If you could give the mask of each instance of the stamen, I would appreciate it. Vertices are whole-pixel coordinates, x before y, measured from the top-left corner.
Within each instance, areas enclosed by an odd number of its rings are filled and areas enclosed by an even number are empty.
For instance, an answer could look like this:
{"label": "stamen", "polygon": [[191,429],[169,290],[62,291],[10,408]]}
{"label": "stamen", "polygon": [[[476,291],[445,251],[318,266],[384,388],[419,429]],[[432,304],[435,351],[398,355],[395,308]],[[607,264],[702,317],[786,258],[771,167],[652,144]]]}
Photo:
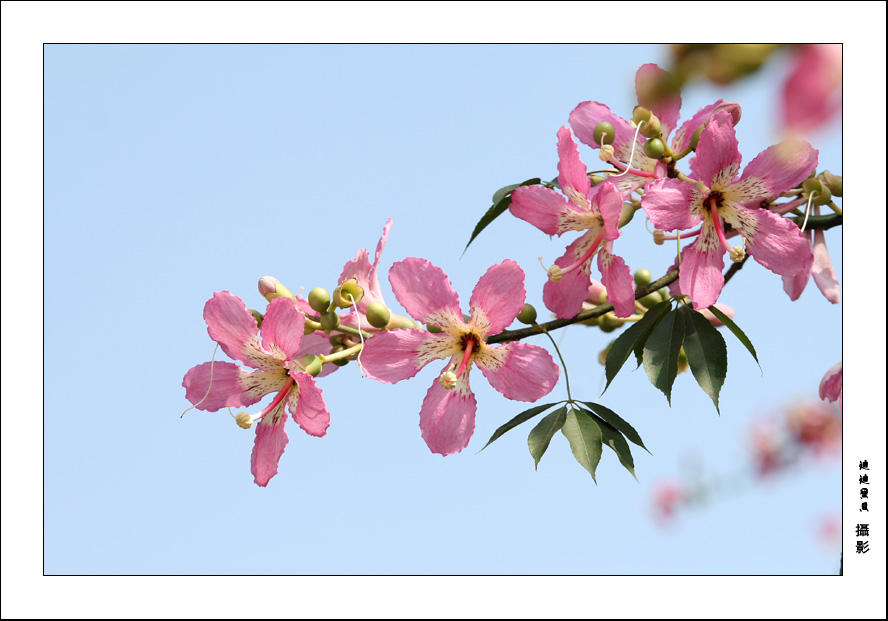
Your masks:
{"label": "stamen", "polygon": [[714,198],[710,198],[710,211],[713,217],[713,224],[721,244],[726,251],[731,252],[732,248],[730,244],[726,240],[722,222],[719,217],[717,207],[717,199],[713,197]]}
{"label": "stamen", "polygon": [[809,194],[808,202],[806,207],[805,216],[801,229],[801,232],[804,232],[808,219],[811,209],[812,202],[814,194],[818,194],[816,191]]}
{"label": "stamen", "polygon": [[212,387],[214,371],[214,359],[219,346],[218,342],[211,358],[211,365],[210,380],[207,391],[203,398],[197,403],[188,408],[180,414],[180,420],[184,415],[184,414],[200,405],[208,396]]}
{"label": "stamen", "polygon": [[468,338],[466,342],[466,348],[464,354],[464,356],[459,368],[455,374],[457,378],[461,376],[466,369],[468,365],[471,358],[472,351],[476,343],[473,338]]}
{"label": "stamen", "polygon": [[[634,155],[637,144],[637,139],[640,128],[644,121],[641,121],[636,128],[636,131],[633,139],[629,162],[626,166],[626,169],[621,173],[613,176],[618,177],[627,174],[631,169],[631,165],[634,159]],[[642,171],[633,171],[633,174],[641,174],[641,176],[654,176],[650,173],[645,173]],[[613,162],[616,167],[620,168],[617,162]]]}
{"label": "stamen", "polygon": [[[559,268],[558,280],[554,280],[556,282],[560,281],[563,274],[571,272],[580,267],[593,256],[595,252],[599,247],[603,238],[604,233],[604,229],[602,228],[594,240],[590,247],[578,261],[567,267]],[[552,278],[550,272],[550,280]]]}
{"label": "stamen", "polygon": [[347,291],[347,295],[351,298],[352,303],[355,308],[355,312],[357,319],[358,326],[358,330],[361,342],[362,348],[357,357],[357,361],[362,377],[362,378],[366,378],[366,374],[361,362],[361,354],[363,350],[364,343],[364,339],[361,326],[360,317],[360,313],[357,309],[357,303],[351,293]]}
{"label": "stamen", "polygon": [[457,382],[457,378],[456,374],[451,371],[446,371],[440,375],[439,381],[442,387],[448,390],[452,390],[456,386]]}
{"label": "stamen", "polygon": [[[295,380],[291,377],[289,375],[285,384],[271,403],[258,414],[250,417],[250,425],[251,423],[261,419],[275,409],[285,397],[295,383]],[[244,427],[239,421],[238,424],[244,428],[250,428],[248,427]]]}
{"label": "stamen", "polygon": [[[677,234],[668,234],[658,229],[653,232],[654,242],[658,245],[662,245],[667,240],[677,240],[680,236]],[[694,237],[700,234],[702,230],[702,227],[693,231],[682,234],[684,238]]]}

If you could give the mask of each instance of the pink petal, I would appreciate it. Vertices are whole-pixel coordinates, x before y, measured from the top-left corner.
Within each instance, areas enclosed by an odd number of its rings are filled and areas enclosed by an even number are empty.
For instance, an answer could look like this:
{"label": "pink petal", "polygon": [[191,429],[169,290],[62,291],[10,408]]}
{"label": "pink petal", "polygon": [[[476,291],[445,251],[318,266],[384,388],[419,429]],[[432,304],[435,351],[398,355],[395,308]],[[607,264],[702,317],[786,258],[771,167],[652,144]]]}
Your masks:
{"label": "pink petal", "polygon": [[558,381],[560,370],[547,350],[539,346],[516,342],[510,342],[496,347],[488,347],[476,356],[475,361],[484,376],[495,389],[509,399],[530,402],[535,401],[550,393]]}
{"label": "pink petal", "polygon": [[[332,347],[329,341],[330,335],[326,335],[322,332],[316,332],[304,336],[299,352],[299,356],[310,355],[314,355],[318,356],[330,354]],[[316,378],[324,377],[341,368],[334,364],[324,364],[322,372]],[[363,325],[364,329],[366,329],[366,325]]]}
{"label": "pink petal", "polygon": [[594,129],[600,122],[608,122],[613,124],[615,136],[613,144],[616,152],[630,149],[635,135],[635,129],[628,122],[612,113],[606,105],[596,102],[589,101],[580,103],[570,114],[569,121],[575,134],[580,141],[594,148],[601,148],[594,138]]}
{"label": "pink petal", "polygon": [[691,245],[682,251],[679,278],[681,292],[690,296],[695,309],[706,308],[716,302],[724,285],[724,278],[722,272],[724,265],[724,250],[721,246],[712,226],[704,226],[699,238]]}
{"label": "pink petal", "polygon": [[682,230],[689,229],[702,220],[692,214],[691,207],[694,202],[701,199],[701,195],[693,185],[674,179],[660,179],[650,183],[642,199],[642,207],[654,226],[658,229],[665,231]]}
{"label": "pink petal", "polygon": [[818,158],[818,151],[805,141],[786,140],[770,147],[755,157],[746,167],[740,180],[730,191],[726,198],[744,203],[761,199],[774,198],[779,194],[796,186],[807,178],[816,169]]}
{"label": "pink petal", "polygon": [[[700,313],[715,327],[721,327],[725,324],[707,308],[701,308]],[[730,319],[732,319],[735,315],[735,311],[730,306],[718,303],[714,306]]]}
{"label": "pink petal", "polygon": [[602,248],[598,255],[598,265],[602,276],[602,280],[607,290],[607,300],[614,306],[616,317],[629,317],[636,311],[635,300],[634,280],[630,269],[621,257],[611,254],[607,248]]}
{"label": "pink petal", "polygon": [[813,253],[813,263],[811,273],[818,287],[828,301],[834,304],[839,303],[841,296],[839,283],[828,252],[826,247],[824,231],[819,229],[814,231],[814,241],[812,249]]}
{"label": "pink petal", "polygon": [[421,329],[397,329],[378,333],[367,340],[361,354],[360,360],[368,376],[381,382],[394,383],[413,377],[420,369],[433,360],[445,358],[460,353],[462,349],[458,340],[447,334],[433,334]]}
{"label": "pink petal", "polygon": [[794,70],[785,83],[782,94],[782,120],[788,129],[801,132],[808,131],[824,123],[841,110],[842,48],[841,44],[821,44],[819,45],[803,45],[797,54]]}
{"label": "pink petal", "polygon": [[829,369],[822,379],[819,388],[819,394],[821,399],[833,402],[841,398],[842,388],[842,361],[841,361]]}
{"label": "pink petal", "polygon": [[806,270],[801,270],[792,276],[782,276],[784,290],[790,298],[793,301],[797,300],[803,292],[810,278],[810,272]]}
{"label": "pink petal", "polygon": [[580,208],[586,205],[577,203],[582,197],[583,201],[591,188],[591,183],[587,175],[587,168],[580,158],[577,146],[573,139],[570,131],[566,126],[562,126],[557,133],[559,161],[558,165],[559,177],[559,184],[563,192]]}
{"label": "pink petal", "polygon": [[483,338],[490,334],[497,334],[510,325],[524,306],[526,294],[524,283],[525,274],[515,261],[506,260],[501,263],[493,266],[480,278],[473,291],[470,301],[471,326]]}
{"label": "pink petal", "polygon": [[394,294],[402,306],[416,320],[426,324],[431,323],[445,330],[455,321],[462,322],[459,299],[449,280],[442,270],[427,260],[416,258],[408,258],[394,264],[389,272],[389,278]]}
{"label": "pink petal", "polygon": [[602,217],[605,233],[604,239],[608,240],[614,240],[620,237],[619,224],[622,212],[623,202],[623,195],[611,184],[604,184],[599,192],[597,193],[595,202]]}
{"label": "pink petal", "polygon": [[348,279],[356,278],[359,284],[364,290],[364,297],[358,302],[357,307],[360,312],[365,312],[368,305],[373,302],[384,302],[378,279],[378,265],[381,254],[385,246],[392,223],[392,219],[388,218],[383,228],[382,235],[378,242],[372,266],[369,260],[369,253],[365,248],[357,251],[355,259],[346,263],[338,281],[340,285]]}
{"label": "pink petal", "polygon": [[[548,280],[544,286],[543,299],[545,306],[560,318],[571,318],[582,310],[582,304],[587,294],[590,280],[590,271],[591,257],[580,267],[564,274],[559,282]],[[576,240],[568,246],[565,254],[556,260],[555,264],[563,268],[572,265],[582,257],[592,244],[597,234],[596,230],[591,230]]]}
{"label": "pink petal", "polygon": [[293,300],[288,298],[280,297],[272,300],[269,304],[262,323],[261,332],[264,348],[283,360],[290,360],[295,358],[300,348],[304,334],[305,316],[297,310]]}
{"label": "pink petal", "polygon": [[670,74],[652,62],[641,66],[637,71],[635,81],[638,104],[647,108],[661,121],[661,134],[665,139],[675,127],[679,119],[681,104],[681,97],[679,93],[666,97],[656,97],[658,84]]}
{"label": "pink petal", "polygon": [[233,359],[242,361],[252,367],[268,369],[279,367],[280,362],[260,348],[258,337],[258,330],[256,320],[246,308],[242,300],[226,291],[215,292],[213,297],[205,304],[204,315],[210,337],[217,342],[226,354]]}
{"label": "pink petal", "polygon": [[796,224],[765,209],[751,210],[737,205],[734,211],[730,209],[720,210],[726,220],[746,238],[746,250],[755,260],[768,269],[782,276],[795,276],[801,269],[809,270],[813,261],[811,247]]}
{"label": "pink petal", "polygon": [[459,379],[456,388],[449,390],[442,387],[438,378],[436,377],[423,402],[420,414],[420,426],[423,437],[431,451],[445,456],[459,452],[467,446],[473,434],[475,425],[476,399],[468,384],[468,373],[464,373]]}
{"label": "pink petal", "polygon": [[255,441],[251,459],[251,471],[254,476],[254,482],[261,487],[265,487],[273,476],[277,474],[279,461],[288,443],[288,439],[285,429],[285,422],[288,414],[281,409],[281,417],[272,423],[272,418],[265,418],[257,424]]}
{"label": "pink petal", "polygon": [[732,123],[735,125],[739,122],[741,115],[741,109],[739,105],[733,102],[723,102],[723,99],[702,108],[689,120],[684,123],[674,135],[671,147],[673,151],[677,153],[683,151],[689,144],[692,136],[696,129],[708,121],[712,115],[719,111],[727,111],[731,116]]}
{"label": "pink petal", "polygon": [[290,373],[298,386],[298,390],[292,390],[288,396],[288,408],[294,419],[305,432],[316,437],[321,437],[325,435],[330,423],[330,415],[322,396],[322,391],[317,385],[313,377],[305,373]]}
{"label": "pink petal", "polygon": [[[198,409],[208,411],[217,411],[224,407],[246,407],[259,401],[263,396],[281,388],[284,380],[277,382],[273,381],[259,382],[249,380],[253,374],[244,370],[231,362],[204,362],[186,372],[182,385],[186,388],[186,399]],[[259,371],[256,379],[267,377],[265,373]]]}
{"label": "pink petal", "polygon": [[564,222],[570,219],[571,215],[581,212],[554,190],[541,186],[521,186],[512,192],[509,210],[513,215],[530,223],[548,235],[560,235],[569,230],[574,229],[564,227]]}
{"label": "pink petal", "polygon": [[733,182],[739,171],[742,160],[731,115],[725,111],[720,111],[713,115],[707,127],[702,133],[696,151],[698,160],[697,165],[703,182],[713,190],[722,190],[728,188]]}

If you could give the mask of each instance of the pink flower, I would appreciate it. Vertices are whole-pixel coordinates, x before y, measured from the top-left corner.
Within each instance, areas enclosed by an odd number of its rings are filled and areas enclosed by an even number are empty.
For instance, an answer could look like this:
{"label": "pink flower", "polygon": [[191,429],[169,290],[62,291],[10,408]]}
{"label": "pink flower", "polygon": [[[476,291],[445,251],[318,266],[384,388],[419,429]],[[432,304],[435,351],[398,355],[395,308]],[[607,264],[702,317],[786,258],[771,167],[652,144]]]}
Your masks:
{"label": "pink flower", "polygon": [[[803,269],[808,270],[813,260],[810,246],[795,224],[765,209],[749,209],[745,204],[753,201],[771,198],[797,185],[815,170],[818,152],[806,142],[787,140],[762,152],[747,165],[741,178],[737,178],[742,160],[731,116],[723,111],[715,114],[702,134],[697,148],[696,171],[705,187],[703,192],[694,185],[675,179],[659,179],[648,186],[642,205],[655,227],[664,230],[684,230],[702,222],[698,238],[683,250],[679,277],[681,290],[690,296],[696,308],[704,308],[716,302],[723,286],[724,252],[731,252],[732,259],[740,260],[746,251],[766,268],[780,275],[793,276]],[[733,249],[725,239],[725,222],[742,235],[746,247]]]}
{"label": "pink flower", "polygon": [[559,185],[566,198],[551,189],[540,186],[523,186],[513,190],[510,210],[513,215],[527,221],[549,235],[560,235],[570,230],[587,231],[568,246],[565,254],[556,261],[544,290],[544,304],[560,318],[571,318],[582,310],[582,303],[588,294],[592,258],[598,251],[598,264],[604,284],[608,291],[608,299],[614,306],[617,317],[628,317],[635,311],[633,277],[624,259],[612,254],[613,241],[620,236],[619,225],[623,201],[622,195],[611,183],[592,187],[569,129],[563,126],[558,132],[559,172]]}
{"label": "pink flower", "polygon": [[493,387],[509,399],[533,402],[552,391],[561,373],[549,353],[541,347],[515,342],[492,347],[485,342],[486,336],[498,333],[512,323],[525,303],[524,273],[515,262],[507,260],[490,268],[479,280],[472,293],[468,324],[462,317],[458,295],[441,269],[424,259],[409,258],[394,264],[389,273],[389,279],[394,293],[400,303],[415,320],[439,327],[443,333],[433,333],[420,329],[398,329],[379,332],[367,341],[362,353],[362,363],[369,376],[382,382],[395,383],[410,378],[431,361],[451,357],[450,361],[428,391],[419,414],[422,435],[432,452],[448,455],[458,452],[467,446],[474,430],[476,401],[469,384],[469,372],[474,362]]}
{"label": "pink flower", "polygon": [[[646,139],[639,134],[635,146],[634,157],[632,153],[633,139],[636,135],[636,129],[625,120],[612,113],[606,105],[591,100],[579,104],[570,114],[570,124],[578,139],[585,144],[597,149],[602,146],[594,138],[594,130],[599,123],[606,122],[613,124],[615,136],[613,140],[614,156],[610,162],[623,171],[628,163],[631,169],[644,172],[647,176],[641,176],[630,173],[613,178],[617,187],[626,194],[655,178],[666,176],[666,165],[645,155],[643,148]],[[669,74],[655,64],[644,64],[636,73],[636,90],[639,104],[649,109],[660,120],[662,141],[666,143],[671,132],[677,126],[680,116],[681,100],[680,93],[664,98],[656,98],[656,83]],[[738,104],[720,100],[701,109],[677,130],[671,142],[671,150],[677,154],[688,147],[694,132],[719,110],[729,111],[735,124],[740,120],[741,110]]]}
{"label": "pink flower", "polygon": [[[818,288],[827,300],[834,304],[839,304],[841,297],[841,289],[825,243],[824,231],[819,230],[807,231],[803,234],[812,246],[813,260],[809,269],[800,271],[793,276],[783,276],[784,289],[793,301],[798,299],[812,276]],[[814,207],[814,215],[819,215],[819,207]]]}
{"label": "pink flower", "polygon": [[827,371],[820,383],[819,391],[820,399],[832,402],[838,400],[840,409],[842,408],[842,360]]}
{"label": "pink flower", "polygon": [[841,110],[842,58],[842,44],[800,45],[794,58],[794,66],[791,74],[784,84],[782,94],[782,120],[788,130],[798,132],[810,131],[827,122]]}
{"label": "pink flower", "polygon": [[388,235],[393,221],[388,218],[376,248],[374,260],[371,264],[369,252],[365,249],[358,250],[354,259],[346,263],[339,278],[338,284],[342,285],[345,281],[353,278],[357,280],[357,284],[363,289],[364,295],[351,310],[348,314],[341,316],[341,324],[358,329],[358,315],[360,315],[360,327],[365,331],[376,331],[366,319],[366,309],[373,302],[385,303],[380,288],[378,276],[378,267],[381,254],[386,244]]}
{"label": "pink flower", "polygon": [[277,472],[279,460],[288,442],[284,424],[287,418],[285,405],[294,419],[307,434],[319,437],[324,436],[329,425],[329,413],[313,377],[304,371],[302,346],[305,318],[291,298],[281,297],[273,299],[268,306],[261,328],[262,342],[256,320],[246,308],[242,300],[226,291],[215,293],[205,306],[204,315],[209,334],[229,357],[257,370],[249,371],[229,362],[206,362],[190,369],[183,379],[187,399],[198,409],[215,412],[224,407],[245,407],[255,404],[265,395],[278,392],[273,401],[258,414],[252,416],[244,412],[238,414],[237,423],[246,429],[257,420],[256,437],[251,460],[251,469],[256,484],[264,487]]}
{"label": "pink flower", "polygon": [[653,492],[652,497],[652,506],[655,518],[663,527],[671,522],[674,518],[680,505],[686,502],[688,498],[688,494],[684,487],[678,483],[670,480],[665,480],[658,483]]}
{"label": "pink flower", "polygon": [[818,401],[794,404],[787,412],[787,418],[786,422],[790,436],[802,448],[812,451],[817,455],[823,456],[839,449],[841,444],[841,420],[834,407]]}

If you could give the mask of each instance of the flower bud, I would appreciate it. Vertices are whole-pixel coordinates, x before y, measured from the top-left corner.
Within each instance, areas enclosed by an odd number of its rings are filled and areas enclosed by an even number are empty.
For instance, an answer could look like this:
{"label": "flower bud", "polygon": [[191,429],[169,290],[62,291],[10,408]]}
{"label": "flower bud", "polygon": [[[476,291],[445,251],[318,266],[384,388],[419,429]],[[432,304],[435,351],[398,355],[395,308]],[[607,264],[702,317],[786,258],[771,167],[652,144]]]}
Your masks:
{"label": "flower bud", "polygon": [[247,429],[251,428],[253,422],[252,418],[248,412],[244,411],[239,412],[235,418],[236,423],[243,429]]}
{"label": "flower bud", "polygon": [[632,204],[627,202],[623,205],[618,225],[619,229],[625,226],[633,219],[636,210]]}
{"label": "flower bud", "polygon": [[415,329],[419,327],[413,320],[405,316],[393,314],[391,319],[386,328],[390,330],[395,329]]}
{"label": "flower bud", "polygon": [[377,301],[369,304],[366,310],[366,316],[369,323],[376,328],[382,328],[386,327],[391,319],[391,311],[382,303]]}
{"label": "flower bud", "polygon": [[266,276],[259,279],[259,291],[269,302],[275,298],[280,297],[287,297],[294,299],[293,294],[281,283],[275,277]]}
{"label": "flower bud", "polygon": [[647,156],[654,159],[660,159],[665,153],[665,143],[659,138],[652,138],[644,144],[644,151]]}
{"label": "flower bud", "polygon": [[593,131],[593,137],[596,143],[603,146],[611,144],[615,137],[615,131],[613,126],[610,122],[603,121],[596,125]]}
{"label": "flower bud", "polygon": [[652,281],[652,273],[648,270],[644,268],[641,268],[634,273],[634,281],[637,286],[644,286],[648,284]]}
{"label": "flower bud", "polygon": [[262,313],[255,309],[248,309],[251,315],[253,316],[257,323],[257,328],[261,328],[264,317]]}
{"label": "flower bud", "polygon": [[602,161],[607,162],[614,157],[614,149],[612,145],[603,145],[599,152],[599,159]]}
{"label": "flower bud", "polygon": [[326,289],[319,287],[310,290],[308,297],[308,302],[311,308],[320,314],[326,312],[329,308],[331,299],[330,295]]}
{"label": "flower bud", "polygon": [[819,177],[834,196],[842,197],[842,176],[833,174],[828,171],[823,171],[819,176]]}
{"label": "flower bud", "polygon": [[304,372],[314,377],[321,373],[323,366],[321,359],[317,356],[309,354],[301,357],[296,361],[296,365]]}
{"label": "flower bud", "polygon": [[333,297],[333,303],[340,308],[349,308],[361,300],[364,294],[363,290],[357,283],[357,279],[353,278],[346,281],[334,290]]}
{"label": "flower bud", "polygon": [[456,374],[451,371],[447,371],[442,373],[439,379],[441,386],[448,390],[451,390],[455,388],[457,383],[457,378]]}
{"label": "flower bud", "polygon": [[320,319],[320,323],[323,330],[327,333],[329,333],[339,327],[340,323],[340,319],[335,311],[328,311],[321,314]]}
{"label": "flower bud", "polygon": [[603,182],[608,178],[602,175],[594,174],[590,177],[591,184],[594,186],[599,184]]}
{"label": "flower bud", "polygon": [[598,363],[605,367],[606,363],[607,357],[612,346],[615,341],[616,340],[612,340],[598,355]]}
{"label": "flower bud", "polygon": [[664,287],[665,288],[662,288],[658,291],[661,297],[661,301],[666,301],[670,300],[671,296],[669,292],[668,288]]}
{"label": "flower bud", "polygon": [[636,126],[642,122],[646,123],[650,121],[652,114],[648,108],[639,105],[634,107],[632,120],[633,120]]}
{"label": "flower bud", "polygon": [[703,131],[706,127],[705,124],[697,128],[692,135],[690,139],[690,145],[691,149],[695,150],[696,149]]}
{"label": "flower bud", "polygon": [[660,291],[655,291],[644,296],[637,301],[646,309],[650,309],[663,301],[659,292]]}
{"label": "flower bud", "polygon": [[660,121],[656,116],[652,114],[650,120],[641,125],[639,132],[641,135],[647,138],[658,138],[661,133],[661,125]]}
{"label": "flower bud", "polygon": [[678,360],[678,364],[677,373],[681,373],[690,369],[689,364],[687,356],[683,348],[681,348],[679,353]]}
{"label": "flower bud", "polygon": [[623,322],[619,321],[612,313],[607,313],[599,318],[599,326],[602,331],[608,333],[613,331],[623,325]]}
{"label": "flower bud", "polygon": [[428,332],[437,334],[438,333],[442,333],[442,329],[437,326],[432,324],[428,324],[427,327]]}
{"label": "flower bud", "polygon": [[337,366],[342,367],[348,364],[349,360],[346,358],[342,359],[338,359],[331,362]]}
{"label": "flower bud", "polygon": [[597,305],[601,304],[600,299],[606,293],[606,289],[602,283],[594,279],[591,279],[591,283],[588,289],[588,293],[586,299],[590,304]]}
{"label": "flower bud", "polygon": [[531,305],[526,302],[517,317],[519,322],[529,325],[533,325],[537,319],[537,310]]}

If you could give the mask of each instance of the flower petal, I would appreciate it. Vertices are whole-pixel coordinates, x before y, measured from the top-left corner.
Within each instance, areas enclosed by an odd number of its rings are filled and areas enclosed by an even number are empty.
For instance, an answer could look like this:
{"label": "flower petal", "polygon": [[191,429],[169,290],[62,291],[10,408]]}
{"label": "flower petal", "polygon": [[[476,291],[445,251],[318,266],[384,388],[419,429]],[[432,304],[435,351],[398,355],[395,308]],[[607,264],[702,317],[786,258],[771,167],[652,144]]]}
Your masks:
{"label": "flower petal", "polygon": [[433,334],[421,329],[397,329],[378,333],[367,340],[360,357],[361,363],[368,376],[381,382],[394,383],[413,377],[420,369],[433,360],[445,358],[462,353],[459,340],[447,334]]}
{"label": "flower petal", "polygon": [[583,230],[587,228],[589,219],[596,217],[589,211],[580,210],[554,190],[541,186],[521,186],[512,192],[509,210],[515,216],[528,222],[548,235],[561,235],[568,230]]}
{"label": "flower petal", "polygon": [[431,451],[445,456],[459,452],[467,446],[473,434],[475,425],[476,399],[468,384],[468,373],[464,373],[458,380],[455,388],[451,390],[445,389],[436,377],[423,402],[420,414],[420,426],[423,437]]}
{"label": "flower petal", "polygon": [[578,139],[585,144],[594,148],[600,148],[600,144],[595,141],[594,136],[595,127],[602,122],[608,122],[613,124],[615,136],[612,143],[616,151],[621,147],[629,146],[631,149],[631,144],[635,135],[635,129],[628,122],[612,113],[607,106],[598,102],[588,101],[580,103],[570,114],[569,119],[570,125]]}
{"label": "flower petal", "polygon": [[713,115],[706,129],[702,132],[697,149],[697,165],[703,182],[713,190],[724,190],[730,186],[739,172],[742,160],[731,115],[726,111],[720,111]]}
{"label": "flower petal", "polygon": [[268,305],[260,331],[264,348],[280,360],[291,360],[295,358],[300,349],[304,334],[305,317],[296,307],[295,303],[289,298],[279,297],[273,299]]}
{"label": "flower petal", "polygon": [[285,428],[285,422],[288,416],[281,406],[281,414],[279,418],[275,419],[267,417],[263,419],[257,424],[255,441],[251,459],[251,471],[254,476],[254,482],[261,487],[265,487],[273,476],[277,474],[279,461],[288,443],[288,439]]}
{"label": "flower petal", "polygon": [[322,391],[317,385],[314,378],[306,373],[290,373],[298,386],[298,390],[292,390],[288,396],[288,407],[293,418],[307,434],[317,437],[323,437],[330,424],[330,415],[322,396]]}
{"label": "flower petal", "polygon": [[356,278],[358,285],[364,289],[364,296],[356,305],[359,312],[365,313],[368,305],[373,302],[384,302],[378,279],[378,266],[381,254],[385,246],[392,223],[392,219],[388,218],[376,248],[374,260],[371,265],[369,258],[369,253],[365,248],[357,251],[355,259],[346,263],[338,280],[340,285],[349,279]]}
{"label": "flower petal", "polygon": [[246,407],[256,403],[265,395],[281,389],[285,382],[286,374],[282,368],[270,371],[247,371],[230,362],[206,362],[194,367],[187,372],[182,384],[186,389],[186,398],[198,409],[208,411],[217,411],[224,407]]}
{"label": "flower petal", "polygon": [[796,56],[793,71],[784,84],[782,95],[782,117],[787,129],[802,132],[809,131],[829,120],[834,114],[841,110],[842,44],[817,44],[815,45],[802,45]]}
{"label": "flower petal", "polygon": [[826,247],[824,231],[819,229],[814,231],[814,241],[812,249],[813,255],[813,263],[811,273],[818,287],[828,301],[834,304],[839,304],[841,297],[841,292],[837,277],[828,252]]}
{"label": "flower petal", "polygon": [[713,226],[704,224],[699,237],[695,242],[682,251],[681,258],[679,279],[681,292],[690,296],[695,309],[705,308],[716,303],[724,284],[724,278],[722,272],[724,265],[724,250],[721,246]]}
{"label": "flower petal", "polygon": [[623,200],[623,196],[619,190],[612,184],[603,184],[595,197],[595,203],[601,215],[605,232],[604,238],[607,240],[614,240],[620,237],[619,224],[622,214]]}
{"label": "flower petal", "polygon": [[238,360],[254,368],[271,369],[281,367],[280,361],[261,348],[256,320],[247,309],[243,301],[227,291],[215,292],[213,297],[206,304],[204,310],[204,318],[207,324],[210,337],[218,343],[226,354],[233,359]]}
{"label": "flower petal", "polygon": [[745,238],[747,251],[755,260],[768,269],[783,276],[793,276],[803,269],[810,270],[813,259],[810,245],[796,224],[765,209],[750,209],[735,203],[729,203],[718,211],[723,218]]}
{"label": "flower petal", "polygon": [[493,266],[480,278],[473,291],[470,301],[470,326],[482,339],[489,334],[498,334],[513,322],[524,306],[526,294],[524,284],[525,274],[516,262],[508,259],[501,263]]}
{"label": "flower petal", "polygon": [[649,109],[661,121],[661,134],[665,139],[676,126],[680,116],[681,100],[680,93],[664,97],[659,96],[659,87],[663,80],[669,76],[669,72],[664,70],[654,63],[648,63],[640,67],[636,73],[635,81],[637,98],[640,105]]}
{"label": "flower petal", "polygon": [[684,123],[678,130],[673,138],[671,147],[676,154],[688,147],[693,134],[700,126],[709,121],[710,117],[717,112],[723,110],[728,112],[731,116],[732,123],[736,125],[739,121],[741,117],[741,109],[738,103],[719,101],[702,108],[690,119]]}
{"label": "flower petal", "polygon": [[588,205],[587,196],[591,188],[591,183],[587,175],[587,168],[580,158],[577,146],[573,139],[570,131],[566,126],[562,126],[557,133],[559,161],[558,165],[559,177],[559,184],[562,190],[572,203],[578,207],[585,209]]}
{"label": "flower petal", "polygon": [[693,185],[674,179],[660,179],[650,183],[642,199],[642,207],[654,226],[658,229],[665,231],[684,230],[692,227],[702,221],[692,213],[692,205],[702,200],[702,196]]}
{"label": "flower petal", "polygon": [[724,195],[727,199],[745,203],[756,200],[772,198],[796,186],[808,177],[816,169],[818,158],[818,151],[805,141],[785,140],[760,153],[747,165],[740,180]]}
{"label": "flower petal", "polygon": [[821,399],[833,402],[841,398],[842,388],[842,361],[841,361],[829,369],[822,379],[819,388],[819,394]]}
{"label": "flower petal", "polygon": [[[544,286],[543,299],[545,306],[560,318],[571,318],[582,310],[582,304],[587,294],[590,281],[591,256],[579,267],[564,274],[559,282],[548,280]],[[580,237],[568,246],[564,255],[556,260],[555,264],[563,268],[567,267],[577,262],[589,249],[595,241],[598,231],[592,229]]]}
{"label": "flower petal", "polygon": [[602,281],[607,290],[607,300],[614,306],[616,317],[630,317],[635,311],[635,298],[634,281],[631,271],[622,258],[611,253],[607,247],[613,245],[610,241],[605,247],[600,250],[598,256],[598,264],[602,277]]}
{"label": "flower petal", "polygon": [[449,280],[442,270],[427,260],[416,258],[408,258],[394,264],[389,272],[389,279],[394,293],[399,302],[412,317],[418,321],[435,325],[446,331],[455,324],[463,324],[458,295],[453,288]]}
{"label": "flower petal", "polygon": [[539,346],[516,342],[510,342],[494,347],[484,346],[473,359],[484,376],[495,389],[509,399],[530,402],[535,401],[550,393],[554,389],[560,374],[560,370],[547,350]]}

